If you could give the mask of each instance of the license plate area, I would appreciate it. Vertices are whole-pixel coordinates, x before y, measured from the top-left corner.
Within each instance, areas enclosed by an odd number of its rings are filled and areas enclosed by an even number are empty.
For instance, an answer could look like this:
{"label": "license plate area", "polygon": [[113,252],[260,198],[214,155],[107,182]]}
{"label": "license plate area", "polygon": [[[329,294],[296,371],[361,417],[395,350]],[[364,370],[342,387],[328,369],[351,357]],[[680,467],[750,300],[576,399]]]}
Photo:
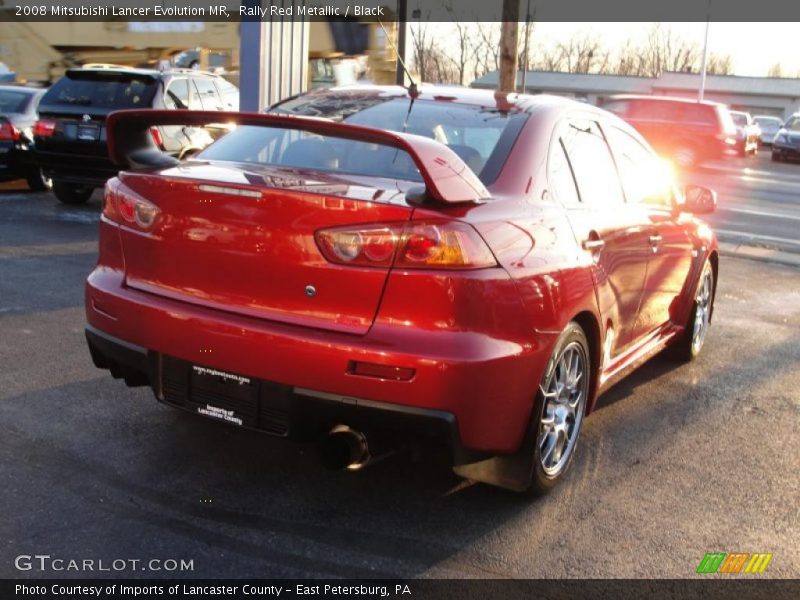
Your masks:
{"label": "license plate area", "polygon": [[77,129],[77,139],[85,141],[95,141],[99,140],[100,134],[100,128],[95,125],[79,125]]}
{"label": "license plate area", "polygon": [[161,372],[160,397],[166,402],[207,418],[234,425],[261,430],[274,435],[285,436],[289,434],[289,413],[291,404],[292,388],[207,366],[197,365],[162,355],[161,360]]}

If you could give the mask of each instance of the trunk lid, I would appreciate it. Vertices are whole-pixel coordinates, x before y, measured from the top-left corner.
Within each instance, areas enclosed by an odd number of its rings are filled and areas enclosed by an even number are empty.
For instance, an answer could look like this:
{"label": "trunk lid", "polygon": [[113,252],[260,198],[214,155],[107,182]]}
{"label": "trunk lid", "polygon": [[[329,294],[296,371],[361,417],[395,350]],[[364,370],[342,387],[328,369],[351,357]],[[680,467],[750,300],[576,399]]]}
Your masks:
{"label": "trunk lid", "polygon": [[316,245],[314,234],[319,229],[353,224],[407,221],[413,210],[405,203],[405,185],[398,181],[373,178],[334,176],[273,167],[199,161],[190,161],[155,172],[124,172],[119,176],[125,186],[156,204],[162,212],[154,229],[146,233],[122,227],[121,234],[128,286],[148,293],[250,317],[355,334],[367,333],[377,311],[389,269],[340,266],[327,262]]}

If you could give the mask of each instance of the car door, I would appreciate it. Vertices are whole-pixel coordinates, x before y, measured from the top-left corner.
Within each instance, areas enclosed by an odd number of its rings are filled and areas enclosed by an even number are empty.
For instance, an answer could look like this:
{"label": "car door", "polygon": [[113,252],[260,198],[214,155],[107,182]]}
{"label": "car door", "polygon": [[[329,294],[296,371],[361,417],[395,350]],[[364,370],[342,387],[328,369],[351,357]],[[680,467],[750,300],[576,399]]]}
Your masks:
{"label": "car door", "polygon": [[694,249],[687,223],[688,217],[675,210],[675,189],[667,166],[646,144],[635,135],[615,125],[604,125],[604,131],[612,149],[630,210],[640,212],[642,222],[646,222],[646,235],[649,252],[646,277],[641,304],[632,334],[638,338],[673,322],[673,312],[679,304],[679,299],[691,269]]}
{"label": "car door", "polygon": [[[634,328],[646,276],[647,257],[646,221],[641,212],[628,210],[614,162],[603,134],[596,121],[590,118],[570,118],[559,126],[557,139],[551,148],[551,180],[561,180],[556,194],[567,209],[575,237],[585,261],[592,265],[600,311],[607,326],[608,336],[604,342],[606,360],[622,352],[636,339]],[[568,174],[571,176],[575,194],[570,194]]]}

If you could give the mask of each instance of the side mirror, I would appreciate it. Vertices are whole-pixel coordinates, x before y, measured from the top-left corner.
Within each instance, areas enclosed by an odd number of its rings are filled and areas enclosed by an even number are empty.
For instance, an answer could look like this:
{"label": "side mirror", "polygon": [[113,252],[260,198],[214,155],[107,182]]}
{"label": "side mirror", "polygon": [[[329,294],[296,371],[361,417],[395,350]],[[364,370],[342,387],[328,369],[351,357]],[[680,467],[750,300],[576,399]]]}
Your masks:
{"label": "side mirror", "polygon": [[708,214],[715,211],[717,203],[717,195],[715,191],[699,185],[688,184],[685,188],[685,202],[683,207],[683,211],[695,214]]}

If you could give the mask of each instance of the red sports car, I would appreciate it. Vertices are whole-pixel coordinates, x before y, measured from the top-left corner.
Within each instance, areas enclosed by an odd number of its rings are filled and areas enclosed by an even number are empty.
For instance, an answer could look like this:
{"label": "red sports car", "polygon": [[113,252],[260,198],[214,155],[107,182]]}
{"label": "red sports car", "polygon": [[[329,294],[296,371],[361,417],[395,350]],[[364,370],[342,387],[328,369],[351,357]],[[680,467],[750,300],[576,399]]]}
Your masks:
{"label": "red sports car", "polygon": [[361,87],[317,91],[287,100],[267,114],[226,114],[236,128],[202,152],[183,162],[158,152],[148,131],[155,126],[219,123],[220,113],[180,111],[119,111],[108,118],[109,152],[125,170],[107,183],[100,227],[100,260],[86,282],[87,339],[95,364],[132,385],[150,385],[161,402],[228,423],[291,438],[329,437],[324,457],[331,463],[357,469],[391,440],[435,438],[448,445],[457,474],[513,489],[545,492],[563,477],[573,458],[582,423],[600,393],[665,347],[685,361],[694,358],[703,346],[711,318],[718,271],[717,245],[713,233],[695,214],[713,211],[717,196],[706,188],[675,189],[648,143],[626,123],[608,112],[566,99],[431,87],[412,94],[400,87]]}

